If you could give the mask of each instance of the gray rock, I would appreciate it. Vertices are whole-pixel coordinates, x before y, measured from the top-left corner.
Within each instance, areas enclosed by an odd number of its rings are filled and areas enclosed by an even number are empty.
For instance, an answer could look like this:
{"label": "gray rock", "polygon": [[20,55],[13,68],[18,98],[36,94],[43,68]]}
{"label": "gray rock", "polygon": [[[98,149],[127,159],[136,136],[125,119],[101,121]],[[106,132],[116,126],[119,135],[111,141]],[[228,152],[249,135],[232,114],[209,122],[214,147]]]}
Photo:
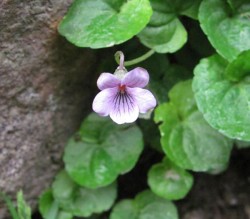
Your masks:
{"label": "gray rock", "polygon": [[[33,208],[36,206],[38,196],[44,189],[50,185],[55,174],[62,165],[61,158],[65,143],[69,137],[79,126],[82,119],[91,108],[92,94],[91,90],[95,85],[96,75],[96,57],[91,50],[77,48],[69,43],[57,33],[57,26],[72,1],[68,0],[1,0],[0,5],[0,131],[0,190],[14,197],[17,191],[22,189],[26,198]],[[0,206],[0,218],[4,218],[5,211],[1,201]]]}

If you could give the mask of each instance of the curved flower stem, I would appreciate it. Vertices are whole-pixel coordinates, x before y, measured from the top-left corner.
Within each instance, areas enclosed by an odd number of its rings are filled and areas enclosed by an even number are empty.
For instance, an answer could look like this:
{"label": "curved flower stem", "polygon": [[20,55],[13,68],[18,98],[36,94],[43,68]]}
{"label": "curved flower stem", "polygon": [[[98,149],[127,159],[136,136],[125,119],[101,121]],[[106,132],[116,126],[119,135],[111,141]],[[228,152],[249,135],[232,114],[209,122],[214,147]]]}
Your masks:
{"label": "curved flower stem", "polygon": [[120,69],[124,69],[124,55],[122,51],[117,51],[115,54],[115,58],[116,62],[120,65],[119,66],[118,68]]}
{"label": "curved flower stem", "polygon": [[137,58],[127,61],[124,62],[124,56],[123,52],[119,51],[118,50],[115,54],[115,59],[118,64],[119,64],[119,68],[124,68],[124,66],[129,66],[134,65],[141,62],[145,60],[155,53],[155,51],[153,50],[149,50],[148,52]]}

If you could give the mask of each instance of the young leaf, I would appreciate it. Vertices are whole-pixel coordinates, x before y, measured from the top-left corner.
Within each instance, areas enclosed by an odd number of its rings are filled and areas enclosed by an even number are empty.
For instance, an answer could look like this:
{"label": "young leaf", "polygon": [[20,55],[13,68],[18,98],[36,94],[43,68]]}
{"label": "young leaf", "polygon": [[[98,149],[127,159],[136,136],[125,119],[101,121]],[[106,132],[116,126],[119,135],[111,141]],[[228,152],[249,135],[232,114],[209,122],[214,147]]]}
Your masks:
{"label": "young leaf", "polygon": [[141,43],[159,53],[172,53],[176,51],[182,47],[186,43],[187,39],[187,33],[184,27],[177,17],[178,16],[170,5],[174,4],[169,1],[156,0],[151,2],[153,10],[153,14],[148,25],[137,35],[140,39]]}
{"label": "young leaf", "polygon": [[[138,159],[143,147],[143,141],[142,134],[139,128],[135,126],[123,125],[117,125],[107,118],[100,117],[95,114],[91,114],[83,123],[78,134],[79,138],[72,137],[69,141],[65,149],[64,160],[67,172],[74,181],[83,186],[90,188],[95,188],[105,186],[115,181],[118,175],[127,172],[133,168]],[[94,130],[90,133],[87,129],[92,126],[90,130]]]}
{"label": "young leaf", "polygon": [[56,177],[55,181],[53,182],[52,189],[53,195],[55,199],[61,208],[71,213],[76,216],[83,217],[87,217],[95,213],[100,213],[109,209],[113,204],[115,200],[117,193],[116,188],[116,184],[114,183],[108,186],[97,189],[89,189],[81,187],[74,183],[65,171],[61,171]]}
{"label": "young leaf", "polygon": [[222,133],[232,138],[248,141],[250,140],[250,113],[249,109],[250,97],[249,71],[250,73],[249,58],[249,51],[239,55],[239,57],[229,65],[224,59],[217,55],[204,59],[198,64],[194,71],[195,75],[193,82],[193,88],[199,109],[203,114],[205,119],[207,120],[210,125]]}
{"label": "young leaf", "polygon": [[148,190],[145,191],[137,195],[134,200],[124,200],[118,203],[113,209],[111,213],[110,219],[147,219],[151,218],[164,219],[178,219],[178,213],[176,208],[174,204],[171,202],[158,197]]}
{"label": "young leaf", "polygon": [[184,81],[186,82],[181,82],[174,86],[169,93],[170,101],[171,102],[159,105],[155,111],[155,122],[163,122],[159,127],[161,134],[161,142],[164,152],[167,154],[168,158],[179,166],[185,169],[189,169],[195,171],[209,171],[218,172],[224,170],[227,165],[232,147],[232,141],[219,133],[214,129],[210,127],[204,119],[202,114],[198,111],[191,87],[191,81]]}
{"label": "young leaf", "polygon": [[203,0],[200,7],[199,14],[199,20],[201,24],[203,31],[207,34],[208,38],[219,54],[228,60],[231,61],[237,57],[242,51],[250,49],[250,23],[249,18],[250,12],[249,1],[247,0],[236,1],[216,0]]}
{"label": "young leaf", "polygon": [[186,43],[187,39],[187,33],[184,27],[178,18],[181,15],[185,15],[193,17],[197,17],[198,7],[201,0],[188,0],[184,1],[178,0],[171,1],[171,0],[155,0],[151,2],[153,10],[153,14],[148,25],[137,35],[142,43],[143,44],[159,53],[172,53],[178,50]]}
{"label": "young leaf", "polygon": [[17,211],[20,219],[31,219],[31,209],[29,205],[28,205],[24,199],[23,194],[22,190],[21,192],[20,190],[17,194]]}
{"label": "young leaf", "polygon": [[148,183],[152,191],[159,196],[165,198],[169,200],[176,200],[184,198],[187,194],[191,188],[193,184],[193,176],[183,169],[175,165],[169,161],[165,158],[162,163],[160,163],[153,165],[149,171],[148,176]]}
{"label": "young leaf", "polygon": [[8,209],[10,214],[12,217],[12,219],[20,219],[15,207],[14,204],[8,196],[4,193],[0,191],[0,197],[5,203]]}
{"label": "young leaf", "polygon": [[52,219],[50,218],[57,219],[73,219],[73,215],[69,212],[67,212],[63,210],[58,208],[58,204],[54,199],[51,188],[48,190],[42,193],[39,199],[39,210],[42,215],[44,219]]}
{"label": "young leaf", "polygon": [[82,47],[100,48],[113,46],[115,44],[119,44],[128,40],[141,31],[149,21],[152,14],[152,10],[150,5],[149,0],[132,0],[128,1],[124,0],[75,0],[67,14],[63,19],[59,26],[59,30],[60,34],[66,37],[69,41],[77,46]]}

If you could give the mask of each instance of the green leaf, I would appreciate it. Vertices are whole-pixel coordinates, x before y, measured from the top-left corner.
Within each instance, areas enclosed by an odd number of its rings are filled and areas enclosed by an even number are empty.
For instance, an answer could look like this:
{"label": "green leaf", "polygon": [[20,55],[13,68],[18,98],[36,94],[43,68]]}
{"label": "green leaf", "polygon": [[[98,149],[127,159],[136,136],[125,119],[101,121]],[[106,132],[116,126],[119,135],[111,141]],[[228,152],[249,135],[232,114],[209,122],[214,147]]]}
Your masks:
{"label": "green leaf", "polygon": [[169,200],[176,200],[184,198],[187,194],[191,188],[193,184],[193,176],[183,169],[175,165],[169,161],[165,158],[162,163],[160,163],[153,165],[149,171],[148,176],[148,183],[152,191],[159,196],[165,198]]}
{"label": "green leaf", "polygon": [[232,147],[232,141],[219,133],[214,129],[210,127],[203,117],[203,116],[198,110],[196,105],[191,87],[191,81],[181,82],[174,86],[169,93],[170,101],[171,102],[159,105],[155,111],[155,122],[162,122],[159,127],[161,134],[161,143],[164,151],[167,155],[169,159],[179,166],[185,169],[189,169],[195,171],[209,171],[218,172],[224,170],[227,165]]}
{"label": "green leaf", "polygon": [[69,41],[77,46],[82,47],[100,48],[113,46],[115,44],[119,44],[128,40],[141,31],[149,21],[152,14],[152,10],[150,5],[149,0],[132,0],[128,1],[124,0],[75,0],[67,14],[63,19],[59,26],[59,30],[60,34],[66,37]]}
{"label": "green leaf", "polygon": [[178,13],[177,15],[173,7],[174,3],[169,0],[165,1],[159,0],[150,1],[153,9],[153,14],[148,25],[138,34],[138,36],[142,44],[154,50],[159,53],[172,53],[176,51],[182,47],[186,43],[187,39],[187,33],[184,27],[178,18]]}
{"label": "green leaf", "polygon": [[119,202],[113,209],[110,216],[110,219],[147,219],[151,218],[164,219],[178,219],[178,213],[176,208],[174,204],[171,202],[158,197],[148,190],[145,191],[137,195],[134,200],[124,200]]}
{"label": "green leaf", "polygon": [[69,212],[67,212],[61,209],[59,209],[58,204],[54,199],[51,188],[50,190],[49,188],[48,190],[42,193],[39,199],[39,210],[42,215],[44,219],[52,219],[50,218],[57,219],[73,219],[73,215]]}
{"label": "green leaf", "polygon": [[242,53],[238,56],[236,60],[233,61],[227,66],[225,74],[228,79],[235,82],[241,82],[239,81],[244,80],[245,77],[250,76],[250,50],[242,52]]}
{"label": "green leaf", "polygon": [[29,205],[28,205],[24,199],[23,194],[22,190],[21,192],[20,190],[17,194],[17,211],[20,219],[31,219],[31,209]]}
{"label": "green leaf", "polygon": [[14,204],[9,197],[10,196],[8,196],[4,193],[0,191],[0,197],[5,203],[8,209],[10,214],[12,217],[12,219],[20,219],[18,214],[15,208]]}
{"label": "green leaf", "polygon": [[132,200],[123,200],[121,201],[115,205],[110,216],[110,219],[138,219],[139,212],[139,208],[138,210],[137,207],[134,201]]}
{"label": "green leaf", "polygon": [[117,177],[120,174],[126,173],[132,169],[136,163],[143,148],[143,140],[141,131],[137,126],[131,125],[117,125],[107,118],[100,117],[95,114],[91,114],[83,123],[77,136],[70,139],[65,149],[64,160],[67,172],[74,181],[83,186],[90,188],[95,188],[107,185],[113,182]]}
{"label": "green leaf", "polygon": [[181,15],[183,15],[187,16],[196,20],[198,19],[198,13],[200,5],[200,2],[201,4],[202,0],[190,0],[186,1],[180,0],[174,0],[177,1],[179,4],[180,9],[178,10]]}
{"label": "green leaf", "polygon": [[74,183],[65,171],[61,171],[56,177],[55,181],[53,183],[52,187],[53,195],[61,208],[71,213],[76,216],[82,217],[86,217],[90,216],[95,213],[100,213],[109,209],[113,204],[115,200],[117,193],[116,188],[116,184],[114,183],[108,186],[97,189],[89,189],[81,187]]}
{"label": "green leaf", "polygon": [[[250,97],[250,80],[249,74],[250,70],[248,62],[249,52],[245,52],[236,60],[229,65],[226,61],[217,55],[204,59],[198,64],[194,71],[195,75],[193,83],[193,88],[199,109],[203,114],[205,119],[207,120],[210,125],[225,135],[241,140],[250,141],[250,113],[249,109]],[[235,80],[231,81],[227,78],[232,78]],[[248,74],[247,72],[247,68],[249,68]],[[246,60],[243,60],[245,56]]]}
{"label": "green leaf", "polygon": [[203,31],[207,34],[208,38],[219,54],[228,60],[231,61],[237,57],[242,51],[250,49],[250,18],[249,20],[250,12],[250,4],[248,0],[240,1],[236,1],[216,0],[204,0],[201,4],[199,12],[199,20],[201,24]]}

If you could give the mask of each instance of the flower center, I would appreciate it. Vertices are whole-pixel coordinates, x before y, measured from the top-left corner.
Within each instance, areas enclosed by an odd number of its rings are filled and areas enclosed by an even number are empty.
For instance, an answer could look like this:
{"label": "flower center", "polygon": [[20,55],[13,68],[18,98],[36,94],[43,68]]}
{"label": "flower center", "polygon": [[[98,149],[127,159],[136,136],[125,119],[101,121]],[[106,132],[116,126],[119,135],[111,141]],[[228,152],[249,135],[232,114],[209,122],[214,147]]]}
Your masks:
{"label": "flower center", "polygon": [[124,94],[125,92],[126,86],[124,85],[119,85],[119,89],[118,87],[120,93]]}

